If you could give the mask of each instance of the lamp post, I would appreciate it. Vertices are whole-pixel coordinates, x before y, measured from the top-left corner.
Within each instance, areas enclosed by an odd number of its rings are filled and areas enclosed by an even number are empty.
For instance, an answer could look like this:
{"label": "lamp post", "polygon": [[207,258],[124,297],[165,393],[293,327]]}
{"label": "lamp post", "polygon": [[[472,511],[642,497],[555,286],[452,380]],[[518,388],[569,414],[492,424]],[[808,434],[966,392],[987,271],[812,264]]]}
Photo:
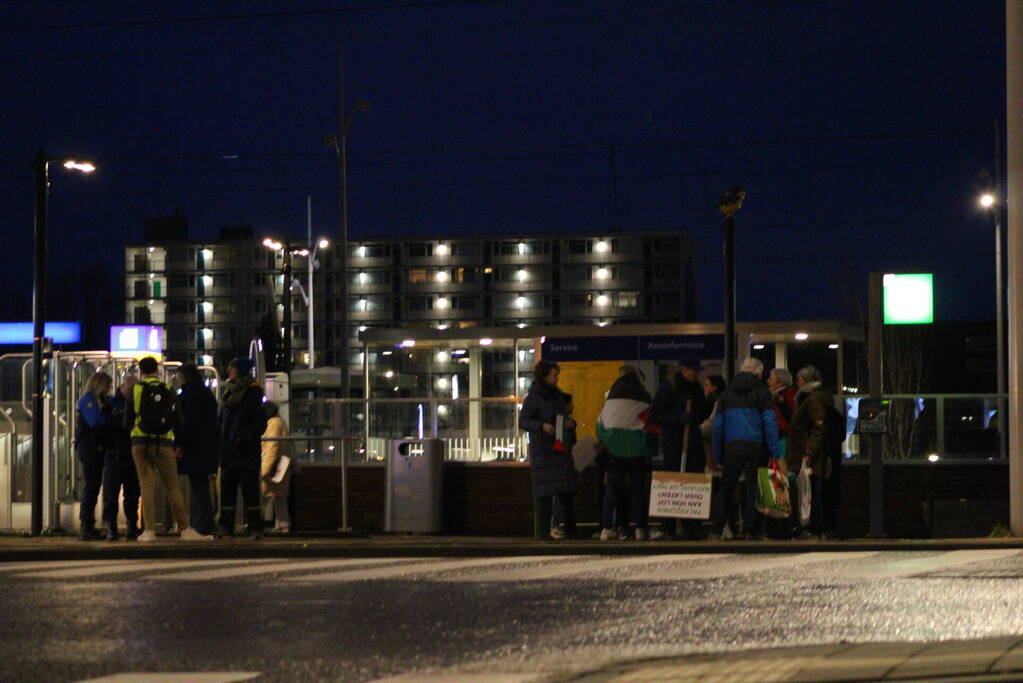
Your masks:
{"label": "lamp post", "polygon": [[993,218],[995,232],[996,284],[996,348],[998,408],[998,420],[999,448],[1002,455],[1006,453],[1007,420],[1005,395],[1006,391],[1006,377],[1004,325],[1002,231],[1001,218],[1001,205],[994,193],[985,193],[980,197],[979,202],[984,209],[990,210]]}
{"label": "lamp post", "polygon": [[359,98],[351,111],[347,110],[345,104],[345,85],[344,48],[343,43],[339,45],[338,98],[339,129],[336,133],[326,135],[326,145],[334,149],[339,167],[340,230],[338,248],[342,262],[340,284],[338,293],[342,303],[340,310],[342,335],[340,340],[341,398],[350,399],[348,305],[348,232],[347,199],[347,155],[346,142],[357,112],[365,113],[371,111],[371,103],[367,99]]}
{"label": "lamp post", "polygon": [[283,360],[282,371],[290,373],[292,365],[291,303],[292,267],[292,247],[286,242],[282,242],[269,238],[265,238],[262,243],[267,248],[273,251],[283,251],[283,259],[282,297],[283,305],[283,317],[282,321],[283,333]]}
{"label": "lamp post", "polygon": [[725,218],[724,225],[723,255],[724,269],[724,323],[725,329],[723,371],[726,380],[730,382],[734,378],[736,349],[735,344],[736,306],[735,281],[734,226],[734,215],[741,207],[747,193],[742,187],[732,187],[721,193],[716,206]]}
{"label": "lamp post", "polygon": [[317,264],[316,256],[319,250],[329,248],[329,239],[321,238],[314,244],[310,234],[309,241],[310,249],[306,250],[308,265],[308,290],[307,294],[308,324],[308,335],[309,339],[308,346],[308,368],[313,369],[315,365],[315,337],[314,314],[314,271]]}
{"label": "lamp post", "polygon": [[34,253],[33,276],[33,345],[32,356],[33,378],[32,405],[32,469],[31,532],[34,537],[42,534],[43,512],[43,470],[45,449],[44,442],[44,388],[42,362],[46,309],[46,270],[48,171],[50,162],[60,162],[67,169],[89,174],[96,170],[95,164],[85,161],[77,161],[73,159],[48,157],[41,148],[32,164],[35,177]]}

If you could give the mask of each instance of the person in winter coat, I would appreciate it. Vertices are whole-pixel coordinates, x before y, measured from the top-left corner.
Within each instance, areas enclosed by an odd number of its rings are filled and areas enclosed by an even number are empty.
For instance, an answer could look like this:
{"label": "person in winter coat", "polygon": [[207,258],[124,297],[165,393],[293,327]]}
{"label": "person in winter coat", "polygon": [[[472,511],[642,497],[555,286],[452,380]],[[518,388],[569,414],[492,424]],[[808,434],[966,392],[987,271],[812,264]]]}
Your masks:
{"label": "person in winter coat", "polygon": [[703,438],[705,455],[710,456],[713,452],[713,420],[717,411],[717,402],[727,386],[723,377],[719,375],[709,375],[704,379],[703,386],[705,405],[705,410],[709,409],[705,418],[699,427]]}
{"label": "person in winter coat", "polygon": [[119,539],[118,518],[118,501],[123,489],[123,508],[126,520],[126,539],[135,541],[140,535],[138,520],[138,507],[140,496],[140,485],[131,453],[131,434],[123,425],[123,418],[128,396],[132,395],[133,387],[139,381],[136,376],[128,376],[111,401],[113,407],[112,418],[108,428],[112,431],[111,440],[112,445],[105,455],[103,482],[103,517],[107,530],[107,541],[115,541]]}
{"label": "person in winter coat", "polygon": [[718,401],[718,412],[714,419],[713,450],[715,463],[723,469],[721,484],[713,503],[711,540],[720,540],[727,516],[728,507],[733,491],[741,476],[745,475],[747,483],[743,514],[744,533],[747,539],[763,538],[765,521],[756,509],[756,494],[757,468],[779,455],[778,429],[771,395],[761,380],[764,365],[758,359],[748,358],[743,363],[739,372]]}
{"label": "person in winter coat", "polygon": [[80,522],[79,539],[85,541],[101,539],[101,534],[95,529],[95,512],[102,484],[106,452],[112,446],[110,424],[113,412],[113,405],[110,397],[113,381],[109,375],[103,372],[96,372],[88,378],[82,395],[77,402],[78,417],[75,437],[76,455],[83,468],[84,485],[80,502]]}
{"label": "person in winter coat", "polygon": [[614,528],[615,512],[627,481],[631,495],[632,513],[636,540],[646,540],[648,536],[647,522],[648,508],[648,476],[651,451],[647,425],[651,403],[651,397],[636,369],[631,366],[622,366],[598,418],[597,436],[607,452],[607,483],[603,505],[601,540],[610,540],[616,537]]}
{"label": "person in winter coat", "polygon": [[[519,428],[528,433],[530,466],[534,501],[534,537],[559,539],[575,535],[574,495],[576,491],[576,473],[570,449],[565,446],[576,426],[574,420],[568,417],[570,398],[557,387],[560,369],[555,362],[540,360],[534,368],[534,380],[523,402],[519,417]],[[560,518],[552,519],[556,510]],[[557,432],[560,423],[563,433]],[[555,498],[559,503],[555,509]]]}
{"label": "person in winter coat", "polygon": [[276,403],[266,402],[265,407],[267,418],[267,426],[263,436],[262,444],[261,453],[261,490],[264,497],[264,519],[275,519],[274,533],[290,534],[291,523],[288,502],[288,492],[290,484],[291,468],[287,470],[282,481],[271,486],[270,481],[275,474],[279,458],[287,452],[287,442],[272,439],[288,436],[288,426],[279,413],[279,408]]}
{"label": "person in winter coat", "polygon": [[[699,427],[707,411],[704,393],[698,381],[698,375],[702,368],[699,361],[682,363],[679,368],[673,369],[659,387],[650,409],[649,420],[659,427],[661,448],[664,459],[663,470],[673,472],[703,473],[705,469],[705,456],[702,437]],[[661,529],[652,531],[650,535],[651,539],[674,538],[678,523],[674,517],[661,521]],[[684,520],[687,538],[698,533],[701,525],[699,520]],[[682,455],[684,451],[686,456],[683,470]],[[688,443],[685,437],[688,426]]]}
{"label": "person in winter coat", "polygon": [[259,475],[261,464],[261,438],[266,428],[266,414],[263,406],[264,393],[251,375],[254,364],[248,357],[238,357],[229,363],[227,387],[222,397],[219,421],[220,433],[221,507],[218,525],[221,535],[232,536],[234,531],[238,488],[241,487],[248,532],[253,540],[261,539],[263,527],[260,502]]}
{"label": "person in winter coat", "polygon": [[202,534],[215,534],[216,530],[211,490],[218,468],[218,441],[217,402],[212,392],[205,385],[196,364],[189,362],[181,365],[175,372],[175,381],[180,388],[179,403],[182,413],[183,425],[174,433],[179,473],[187,476],[190,484],[190,513],[193,527]]}
{"label": "person in winter coat", "polygon": [[772,396],[776,419],[778,426],[782,457],[785,455],[787,439],[790,431],[790,423],[795,409],[796,397],[796,388],[792,386],[793,382],[790,371],[784,368],[774,368],[770,373],[767,380],[767,386]]}
{"label": "person in winter coat", "polygon": [[[834,405],[834,399],[830,391],[823,387],[820,372],[813,366],[806,366],[797,373],[798,392],[796,399],[796,409],[792,418],[787,459],[790,477],[795,478],[803,467],[809,468],[811,487],[811,519],[803,530],[801,538],[806,539],[820,537],[825,531],[823,483],[832,473],[832,459],[828,456],[826,439],[829,408]],[[792,487],[794,498],[798,497],[797,487]],[[798,514],[798,505],[793,505],[794,514]]]}

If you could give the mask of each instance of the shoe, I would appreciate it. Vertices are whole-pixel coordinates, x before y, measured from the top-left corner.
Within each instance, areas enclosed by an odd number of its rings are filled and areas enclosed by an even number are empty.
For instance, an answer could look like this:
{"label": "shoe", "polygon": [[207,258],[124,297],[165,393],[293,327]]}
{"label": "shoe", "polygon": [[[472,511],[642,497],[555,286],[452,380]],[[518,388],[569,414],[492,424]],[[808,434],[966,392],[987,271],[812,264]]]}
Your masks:
{"label": "shoe", "polygon": [[148,529],[143,532],[137,537],[137,541],[141,543],[149,542],[153,542],[157,540],[156,532]]}
{"label": "shoe", "polygon": [[616,539],[616,534],[615,530],[608,528],[603,528],[599,533],[599,540],[604,541],[608,541]]}
{"label": "shoe", "polygon": [[616,536],[618,540],[624,541],[629,540],[630,536],[629,531],[627,527],[619,527],[616,531]]}
{"label": "shoe", "polygon": [[116,541],[119,539],[119,535],[118,530],[114,527],[108,527],[106,535],[106,541]]}
{"label": "shoe", "polygon": [[816,541],[821,539],[817,535],[805,530],[804,530],[796,536],[794,540],[803,541]]}
{"label": "shoe", "polygon": [[93,527],[82,527],[79,532],[78,537],[80,541],[92,541],[99,540],[104,537]]}
{"label": "shoe", "polygon": [[187,527],[180,534],[179,539],[185,541],[211,541],[215,539],[212,535],[205,535],[201,534],[192,527]]}
{"label": "shoe", "polygon": [[134,541],[139,538],[140,532],[136,525],[129,525],[127,529],[126,536],[126,540],[130,541]]}
{"label": "shoe", "polygon": [[251,541],[252,540],[255,541],[259,540],[263,538],[263,536],[262,532],[256,531],[251,533],[249,537]]}
{"label": "shoe", "polygon": [[648,529],[644,528],[635,528],[635,540],[640,541],[644,541],[649,539]]}
{"label": "shoe", "polygon": [[277,524],[273,529],[273,533],[278,534],[290,534],[290,525],[282,524]]}
{"label": "shoe", "polygon": [[233,530],[226,527],[218,527],[218,531],[216,535],[219,537],[231,537],[234,535]]}
{"label": "shoe", "polygon": [[667,533],[659,529],[654,529],[649,531],[649,540],[669,541],[676,540],[679,538],[676,534]]}
{"label": "shoe", "polygon": [[559,525],[551,528],[549,535],[551,539],[556,540],[562,540],[567,538],[567,534],[563,527]]}
{"label": "shoe", "polygon": [[707,535],[706,541],[711,542],[721,542],[723,539],[722,534],[718,533],[713,533],[713,532]]}

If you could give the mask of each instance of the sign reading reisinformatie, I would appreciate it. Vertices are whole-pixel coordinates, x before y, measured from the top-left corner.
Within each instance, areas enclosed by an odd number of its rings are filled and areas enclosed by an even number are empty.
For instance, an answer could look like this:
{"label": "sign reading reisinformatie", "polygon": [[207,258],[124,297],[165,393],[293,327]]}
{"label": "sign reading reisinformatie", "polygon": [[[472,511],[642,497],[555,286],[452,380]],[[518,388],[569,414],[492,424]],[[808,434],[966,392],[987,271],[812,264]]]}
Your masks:
{"label": "sign reading reisinformatie", "polygon": [[163,328],[155,326],[129,325],[110,326],[110,355],[121,357],[139,358],[150,356],[160,359],[163,346]]}
{"label": "sign reading reisinformatie", "polygon": [[653,336],[603,336],[560,338],[548,337],[543,341],[541,351],[544,359],[562,362],[616,360],[703,360],[720,359],[723,354],[723,338],[719,335],[657,335]]}
{"label": "sign reading reisinformatie", "polygon": [[[46,322],[44,326],[44,337],[51,339],[55,344],[75,344],[81,342],[81,327],[79,322]],[[0,345],[6,344],[13,345],[25,345],[33,343],[33,322],[6,322],[0,324]]]}
{"label": "sign reading reisinformatie", "polygon": [[885,324],[929,324],[934,322],[933,274],[896,274],[888,273],[883,275],[883,308]]}

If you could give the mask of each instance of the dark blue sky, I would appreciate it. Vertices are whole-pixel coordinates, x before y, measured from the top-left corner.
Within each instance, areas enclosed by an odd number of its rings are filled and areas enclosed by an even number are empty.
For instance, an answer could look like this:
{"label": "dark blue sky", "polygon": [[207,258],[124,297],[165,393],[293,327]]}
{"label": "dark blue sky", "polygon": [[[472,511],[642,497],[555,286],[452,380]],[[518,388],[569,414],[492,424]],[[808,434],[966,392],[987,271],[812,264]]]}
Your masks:
{"label": "dark blue sky", "polygon": [[322,137],[337,128],[337,51],[345,41],[348,103],[368,97],[374,110],[356,120],[350,142],[350,226],[354,235],[684,228],[699,244],[698,286],[702,319],[720,320],[720,227],[713,205],[721,188],[739,184],[750,194],[738,217],[739,315],[741,319],[788,319],[843,316],[842,283],[864,292],[869,269],[935,271],[940,319],[986,319],[993,316],[993,242],[990,221],[976,209],[975,194],[987,183],[977,173],[993,167],[995,120],[1005,121],[1004,4],[994,0],[892,2],[777,0],[659,2],[522,0],[388,7],[396,3],[264,2],[12,2],[0,8],[0,77],[4,95],[0,147],[0,218],[7,243],[0,264],[14,289],[30,287],[32,178],[27,166],[40,144],[53,154],[83,154],[106,160],[100,173],[88,180],[54,173],[51,203],[51,251],[56,267],[77,260],[98,260],[120,269],[122,242],[141,239],[143,217],[184,209],[196,236],[213,236],[223,224],[254,224],[258,230],[304,233],[305,195],[312,192],[317,232],[337,232],[336,164]]}

